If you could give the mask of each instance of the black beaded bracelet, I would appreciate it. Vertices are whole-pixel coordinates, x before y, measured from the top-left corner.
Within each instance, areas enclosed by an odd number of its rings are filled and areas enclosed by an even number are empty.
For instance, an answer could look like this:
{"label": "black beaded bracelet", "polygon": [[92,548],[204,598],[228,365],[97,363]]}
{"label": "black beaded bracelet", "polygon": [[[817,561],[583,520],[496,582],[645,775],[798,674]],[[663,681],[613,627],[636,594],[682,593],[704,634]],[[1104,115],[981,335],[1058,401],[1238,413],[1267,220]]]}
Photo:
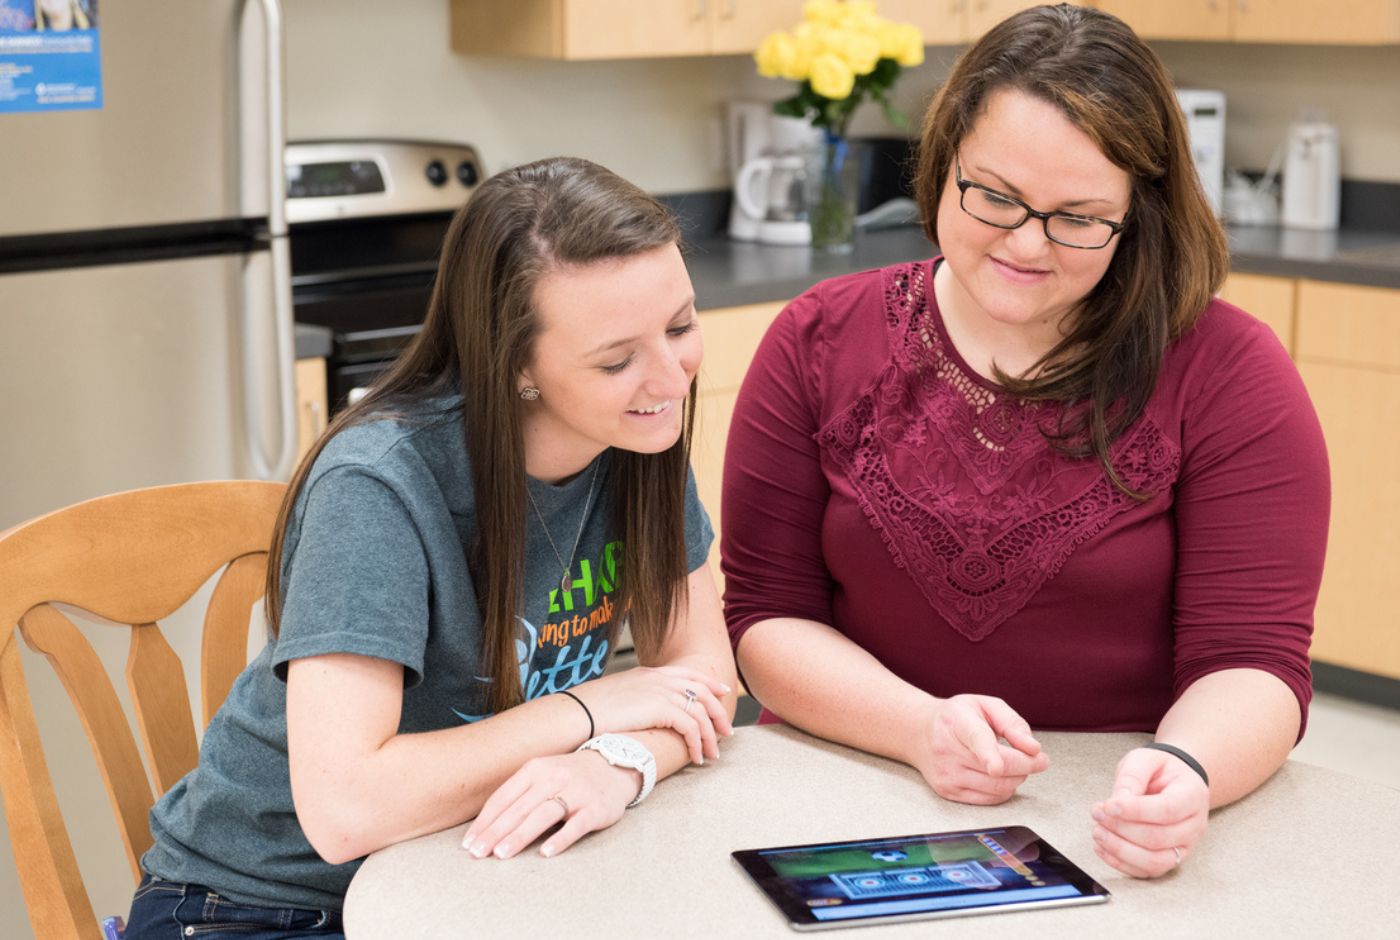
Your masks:
{"label": "black beaded bracelet", "polygon": [[1185,751],[1173,745],[1159,742],[1152,742],[1143,746],[1148,749],[1153,749],[1169,753],[1182,761],[1202,778],[1209,787],[1209,779],[1206,771],[1200,763]]}
{"label": "black beaded bracelet", "polygon": [[589,731],[586,740],[592,740],[595,736],[595,728],[593,716],[585,703],[575,695],[567,690],[560,690],[560,694],[564,695],[577,702],[584,711],[589,721]]}

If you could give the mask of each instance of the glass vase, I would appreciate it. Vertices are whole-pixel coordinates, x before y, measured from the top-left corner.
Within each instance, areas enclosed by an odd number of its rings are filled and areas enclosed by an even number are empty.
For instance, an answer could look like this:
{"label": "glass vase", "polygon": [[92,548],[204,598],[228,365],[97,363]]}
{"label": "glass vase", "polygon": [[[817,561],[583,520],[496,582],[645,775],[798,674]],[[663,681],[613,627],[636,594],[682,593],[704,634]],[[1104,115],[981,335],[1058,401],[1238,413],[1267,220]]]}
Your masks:
{"label": "glass vase", "polygon": [[812,191],[808,200],[813,250],[833,254],[845,254],[854,251],[858,184],[858,163],[854,149],[847,137],[827,133],[821,149],[816,173],[811,173]]}

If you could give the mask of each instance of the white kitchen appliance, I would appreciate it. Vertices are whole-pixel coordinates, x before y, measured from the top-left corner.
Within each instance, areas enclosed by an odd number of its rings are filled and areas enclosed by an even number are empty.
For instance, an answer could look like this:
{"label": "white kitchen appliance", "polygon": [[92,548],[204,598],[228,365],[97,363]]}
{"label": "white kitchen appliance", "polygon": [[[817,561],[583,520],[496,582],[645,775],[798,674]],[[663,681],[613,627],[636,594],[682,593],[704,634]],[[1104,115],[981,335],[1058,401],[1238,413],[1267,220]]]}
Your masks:
{"label": "white kitchen appliance", "polygon": [[1325,121],[1321,116],[1310,115],[1290,125],[1287,141],[1287,151],[1283,171],[1282,222],[1285,227],[1326,230],[1338,228],[1340,211],[1340,165],[1337,127]]}
{"label": "white kitchen appliance", "polygon": [[820,146],[821,132],[804,120],[773,114],[771,102],[734,101],[727,106],[730,171],[734,180],[734,197],[731,208],[729,235],[736,240],[785,245],[810,244],[811,236],[806,211],[806,178],[811,162],[811,155]]}
{"label": "white kitchen appliance", "polygon": [[1208,201],[1217,216],[1222,214],[1225,164],[1224,158],[1226,103],[1224,92],[1218,90],[1182,88],[1176,92],[1185,120],[1194,163]]}

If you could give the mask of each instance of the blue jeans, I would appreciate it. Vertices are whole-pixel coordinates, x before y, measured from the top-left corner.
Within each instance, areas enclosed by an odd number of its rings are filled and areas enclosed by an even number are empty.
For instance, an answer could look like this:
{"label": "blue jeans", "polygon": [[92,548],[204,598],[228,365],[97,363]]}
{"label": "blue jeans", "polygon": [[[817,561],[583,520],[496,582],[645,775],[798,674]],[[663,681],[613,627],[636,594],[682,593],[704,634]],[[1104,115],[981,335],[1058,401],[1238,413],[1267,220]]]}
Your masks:
{"label": "blue jeans", "polygon": [[188,937],[215,938],[237,938],[241,940],[295,940],[300,937],[320,940],[344,940],[344,930],[339,912],[289,908],[270,908],[239,904],[224,898],[206,886],[162,881],[146,875],[136,889],[124,936],[125,940],[183,940]]}

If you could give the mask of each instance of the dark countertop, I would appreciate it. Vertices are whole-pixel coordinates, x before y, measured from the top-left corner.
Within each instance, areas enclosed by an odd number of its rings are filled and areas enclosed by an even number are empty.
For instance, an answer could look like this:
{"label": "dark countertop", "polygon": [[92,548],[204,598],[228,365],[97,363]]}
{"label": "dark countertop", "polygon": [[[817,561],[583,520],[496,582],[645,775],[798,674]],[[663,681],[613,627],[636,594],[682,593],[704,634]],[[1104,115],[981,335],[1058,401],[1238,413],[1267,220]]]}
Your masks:
{"label": "dark countertop", "polygon": [[[858,234],[855,251],[847,255],[817,255],[806,247],[784,247],[735,242],[721,236],[691,240],[687,248],[686,258],[697,294],[697,308],[704,310],[791,299],[822,279],[930,256],[936,251],[915,226]],[[1238,272],[1313,279],[1400,289],[1400,233],[1352,230],[1308,231],[1270,227],[1233,227],[1228,229],[1233,269]]]}

